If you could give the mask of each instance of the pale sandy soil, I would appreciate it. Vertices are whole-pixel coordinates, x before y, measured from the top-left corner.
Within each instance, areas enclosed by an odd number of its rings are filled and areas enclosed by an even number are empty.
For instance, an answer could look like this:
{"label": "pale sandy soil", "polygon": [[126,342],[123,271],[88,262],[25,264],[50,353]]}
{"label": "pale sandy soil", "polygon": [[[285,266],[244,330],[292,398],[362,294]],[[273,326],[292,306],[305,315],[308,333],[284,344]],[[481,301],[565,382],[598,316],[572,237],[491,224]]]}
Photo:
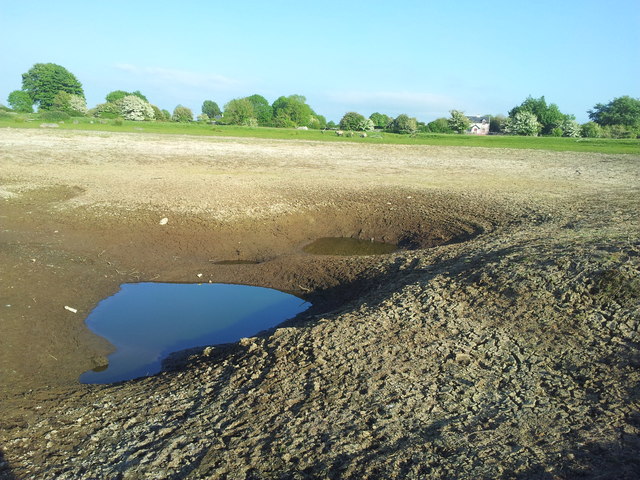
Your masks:
{"label": "pale sandy soil", "polygon": [[[2,129],[0,141],[0,478],[575,478],[635,478],[640,470],[639,348],[640,260],[640,156],[493,149],[363,145],[359,144]],[[111,346],[85,329],[84,319],[95,305],[127,281],[206,281],[259,284],[297,293],[314,302],[314,309],[286,327],[240,344],[175,359],[175,371],[115,386],[79,386],[79,373],[104,363]],[[313,257],[300,250],[306,243],[323,236],[374,238],[419,248],[379,257]],[[256,265],[216,266],[215,260],[258,260]]]}

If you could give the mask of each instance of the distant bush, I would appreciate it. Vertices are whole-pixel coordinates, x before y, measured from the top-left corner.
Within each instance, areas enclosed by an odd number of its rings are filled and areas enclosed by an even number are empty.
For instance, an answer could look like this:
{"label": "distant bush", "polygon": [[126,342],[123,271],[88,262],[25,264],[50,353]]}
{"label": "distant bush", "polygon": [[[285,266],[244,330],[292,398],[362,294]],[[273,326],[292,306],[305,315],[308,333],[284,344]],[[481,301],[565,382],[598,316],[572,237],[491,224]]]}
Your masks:
{"label": "distant bush", "polygon": [[140,121],[151,120],[154,118],[154,111],[151,105],[147,101],[143,100],[137,95],[127,95],[114,103],[119,107],[120,115],[126,120]]}
{"label": "distant bush", "polygon": [[52,100],[52,110],[65,112],[71,116],[85,116],[87,113],[87,108],[85,98],[79,95],[73,94],[63,91],[59,91]]}
{"label": "distant bush", "polygon": [[567,118],[563,123],[562,128],[564,137],[568,137],[577,138],[581,136],[581,127],[574,119]]}
{"label": "distant bush", "polygon": [[106,103],[98,104],[93,110],[93,116],[101,118],[111,119],[116,118],[120,116],[120,107],[115,103],[108,102]]}
{"label": "distant bush", "polygon": [[586,123],[581,126],[581,136],[587,138],[599,138],[603,137],[602,127],[596,123],[592,121]]}
{"label": "distant bush", "polygon": [[[362,115],[356,112],[346,112],[342,118],[339,123],[340,129],[350,131],[364,131],[367,126],[367,119]],[[371,126],[373,126],[373,122],[371,122]]]}
{"label": "distant bush", "polygon": [[68,113],[61,111],[51,110],[43,111],[39,112],[39,119],[49,122],[56,122],[69,120],[72,117]]}
{"label": "distant bush", "polygon": [[395,133],[404,134],[412,134],[416,132],[417,128],[417,120],[405,114],[401,114],[392,121],[388,128],[391,132]]}
{"label": "distant bush", "polygon": [[113,124],[116,126],[121,126],[125,123],[124,122],[123,118],[119,117],[114,119]]}
{"label": "distant bush", "polygon": [[639,132],[633,128],[623,125],[606,125],[602,127],[603,137],[616,139],[635,138],[638,136]]}
{"label": "distant bush", "polygon": [[503,131],[503,127],[506,120],[506,117],[503,115],[497,114],[499,115],[495,115],[491,116],[490,121],[490,133],[502,133]]}
{"label": "distant bush", "polygon": [[450,126],[448,119],[443,117],[444,118],[439,118],[433,121],[428,123],[425,130],[430,133],[454,133]]}
{"label": "distant bush", "polygon": [[536,136],[540,133],[542,126],[538,121],[536,116],[534,113],[527,111],[519,111],[514,114],[505,120],[503,127],[504,133],[515,135],[532,136]]}
{"label": "distant bush", "polygon": [[369,117],[373,123],[375,128],[385,129],[393,120],[390,116],[377,112],[373,112]]}
{"label": "distant bush", "polygon": [[563,129],[559,127],[556,127],[551,129],[550,136],[555,137],[562,137],[564,133]]}
{"label": "distant bush", "polygon": [[158,121],[165,121],[169,119],[165,117],[165,115],[161,109],[155,105],[151,105],[152,108],[154,113],[154,119]]}
{"label": "distant bush", "polygon": [[172,117],[171,115],[171,120],[175,122],[189,122],[193,121],[193,114],[191,110],[187,107],[181,106],[183,105],[179,105],[175,107]]}

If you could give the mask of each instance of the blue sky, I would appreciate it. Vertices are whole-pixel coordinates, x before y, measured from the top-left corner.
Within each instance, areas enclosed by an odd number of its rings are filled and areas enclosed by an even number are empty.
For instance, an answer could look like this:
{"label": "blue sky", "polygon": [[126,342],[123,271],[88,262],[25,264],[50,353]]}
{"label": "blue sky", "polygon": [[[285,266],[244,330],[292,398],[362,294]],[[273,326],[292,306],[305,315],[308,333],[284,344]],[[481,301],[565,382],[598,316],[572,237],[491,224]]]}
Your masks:
{"label": "blue sky", "polygon": [[337,122],[346,111],[357,111],[368,116],[376,110],[394,117],[403,112],[426,122],[445,115],[453,108],[471,114],[506,113],[529,95],[545,98],[584,123],[588,109],[622,95],[640,97],[640,0],[447,1],[311,1],[196,1],[97,0],[19,1],[0,0],[0,103],[5,103],[9,92],[21,88],[21,75],[36,63],[56,63],[70,70],[82,82],[89,107],[103,102],[106,94],[115,89],[142,91],[152,103],[171,111],[180,103],[199,113],[203,100],[214,100],[222,107],[229,100],[259,92],[271,102],[281,95],[302,94],[315,111]]}

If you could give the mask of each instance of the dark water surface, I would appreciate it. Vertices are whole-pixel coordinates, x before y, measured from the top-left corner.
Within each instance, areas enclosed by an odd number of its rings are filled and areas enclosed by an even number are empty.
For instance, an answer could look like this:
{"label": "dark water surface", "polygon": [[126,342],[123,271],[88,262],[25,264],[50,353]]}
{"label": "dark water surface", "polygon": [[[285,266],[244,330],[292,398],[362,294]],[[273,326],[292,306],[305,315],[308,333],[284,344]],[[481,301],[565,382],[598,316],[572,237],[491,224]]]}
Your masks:
{"label": "dark water surface", "polygon": [[95,333],[107,339],[117,348],[109,357],[109,364],[84,373],[80,377],[81,383],[110,383],[158,373],[161,368],[161,360],[173,352],[193,347],[232,342],[272,327],[308,309],[311,305],[297,297],[272,289],[242,285],[216,284],[189,284],[138,283],[122,285],[118,293],[100,302],[86,319],[87,326]]}
{"label": "dark water surface", "polygon": [[302,250],[307,253],[319,255],[337,255],[341,256],[362,255],[376,255],[392,253],[397,250],[397,245],[382,242],[343,237],[328,237],[321,238],[305,246]]}

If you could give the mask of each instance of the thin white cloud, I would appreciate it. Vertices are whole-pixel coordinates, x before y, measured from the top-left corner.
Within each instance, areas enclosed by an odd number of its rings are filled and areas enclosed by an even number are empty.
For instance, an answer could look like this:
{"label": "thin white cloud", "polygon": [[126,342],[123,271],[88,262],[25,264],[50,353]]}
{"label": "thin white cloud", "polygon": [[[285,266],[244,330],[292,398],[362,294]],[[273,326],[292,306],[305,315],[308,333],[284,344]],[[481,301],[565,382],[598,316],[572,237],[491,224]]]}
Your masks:
{"label": "thin white cloud", "polygon": [[230,88],[238,86],[240,82],[234,79],[219,74],[211,73],[204,73],[174,69],[159,67],[144,67],[128,64],[118,64],[114,67],[121,71],[144,78],[151,82],[170,85],[171,86],[181,86],[195,88],[204,88],[213,89]]}

